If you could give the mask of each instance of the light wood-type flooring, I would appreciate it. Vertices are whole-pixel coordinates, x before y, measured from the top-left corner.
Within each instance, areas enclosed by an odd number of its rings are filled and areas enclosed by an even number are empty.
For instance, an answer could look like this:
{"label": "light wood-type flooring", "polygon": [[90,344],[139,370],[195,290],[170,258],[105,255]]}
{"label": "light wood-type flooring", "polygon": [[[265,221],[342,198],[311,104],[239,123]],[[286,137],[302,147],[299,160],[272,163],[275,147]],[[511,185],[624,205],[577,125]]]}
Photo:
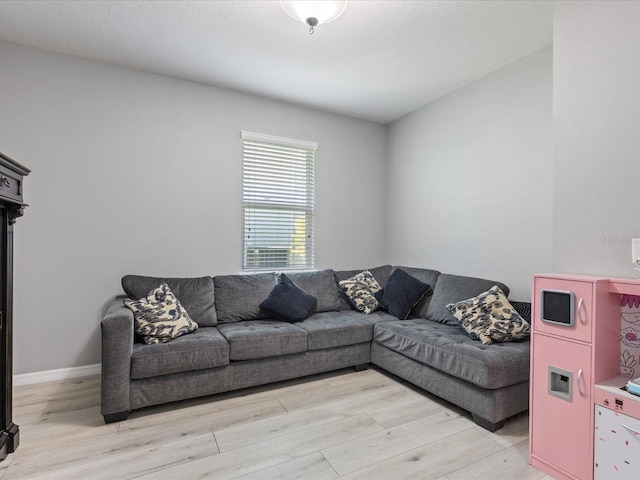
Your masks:
{"label": "light wood-type flooring", "polygon": [[526,413],[514,417],[499,432],[491,433],[475,425],[469,414],[374,368],[360,372],[345,370],[267,386],[146,409],[132,414],[127,421],[105,425],[100,414],[100,377],[96,376],[24,386],[14,388],[14,422],[20,426],[20,447],[0,464],[0,480],[36,478],[59,479],[202,479],[364,479],[459,480],[463,479],[512,480],[550,479],[527,463],[528,418]]}

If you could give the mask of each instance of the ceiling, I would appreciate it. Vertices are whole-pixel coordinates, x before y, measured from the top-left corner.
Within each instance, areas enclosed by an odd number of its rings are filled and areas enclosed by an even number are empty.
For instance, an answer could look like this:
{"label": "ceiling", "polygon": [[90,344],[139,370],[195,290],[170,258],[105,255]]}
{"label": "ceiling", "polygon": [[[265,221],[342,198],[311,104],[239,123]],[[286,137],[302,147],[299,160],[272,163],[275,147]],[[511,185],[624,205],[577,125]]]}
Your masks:
{"label": "ceiling", "polygon": [[2,0],[0,4],[0,38],[12,42],[77,56],[131,67],[150,72],[254,94],[386,124],[552,43],[553,7],[550,1],[468,1],[351,0],[341,18],[318,27],[313,35],[308,35],[307,27],[289,16],[276,1],[223,0],[213,1],[75,1],[24,1]]}

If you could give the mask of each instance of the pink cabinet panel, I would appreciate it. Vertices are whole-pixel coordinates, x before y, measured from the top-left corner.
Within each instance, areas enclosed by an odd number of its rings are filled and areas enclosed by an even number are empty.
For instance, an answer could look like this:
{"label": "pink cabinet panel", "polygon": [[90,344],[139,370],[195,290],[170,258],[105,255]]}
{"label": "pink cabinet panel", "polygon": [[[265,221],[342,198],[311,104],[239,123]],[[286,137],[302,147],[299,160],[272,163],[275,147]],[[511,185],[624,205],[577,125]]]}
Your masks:
{"label": "pink cabinet panel", "polygon": [[592,463],[587,459],[592,458],[592,429],[591,414],[592,410],[591,387],[591,346],[537,333],[533,334],[533,362],[531,382],[532,390],[531,418],[536,420],[531,422],[530,440],[531,444],[531,455],[539,458],[565,473],[583,480],[592,479]]}
{"label": "pink cabinet panel", "polygon": [[[592,480],[594,473],[594,384],[617,376],[620,351],[620,297],[618,291],[612,290],[609,278],[563,274],[549,274],[534,276],[532,322],[530,416],[530,463],[557,479]],[[542,321],[542,317],[554,320],[558,323]],[[545,306],[541,294],[545,290],[551,292],[544,296]]]}
{"label": "pink cabinet panel", "polygon": [[[580,281],[557,278],[544,278],[536,277],[534,287],[533,310],[532,319],[534,331],[587,342],[592,341],[593,311],[594,313],[593,283],[588,281]],[[567,326],[545,322],[541,320],[541,306],[540,297],[542,289],[570,292],[574,294],[574,322],[573,326]]]}

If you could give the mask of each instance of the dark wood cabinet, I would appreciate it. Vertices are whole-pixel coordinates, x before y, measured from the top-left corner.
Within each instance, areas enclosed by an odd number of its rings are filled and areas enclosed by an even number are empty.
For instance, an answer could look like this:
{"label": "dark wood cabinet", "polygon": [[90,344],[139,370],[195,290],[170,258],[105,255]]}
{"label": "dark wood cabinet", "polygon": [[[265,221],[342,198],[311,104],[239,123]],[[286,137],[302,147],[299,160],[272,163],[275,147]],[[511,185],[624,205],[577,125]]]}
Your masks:
{"label": "dark wood cabinet", "polygon": [[23,201],[23,190],[22,186],[23,178],[31,171],[0,152],[0,256],[1,260],[0,275],[0,362],[0,428],[0,461],[4,459],[18,447],[19,441],[19,428],[12,420],[12,386],[13,364],[13,229],[17,218],[23,215],[26,205]]}

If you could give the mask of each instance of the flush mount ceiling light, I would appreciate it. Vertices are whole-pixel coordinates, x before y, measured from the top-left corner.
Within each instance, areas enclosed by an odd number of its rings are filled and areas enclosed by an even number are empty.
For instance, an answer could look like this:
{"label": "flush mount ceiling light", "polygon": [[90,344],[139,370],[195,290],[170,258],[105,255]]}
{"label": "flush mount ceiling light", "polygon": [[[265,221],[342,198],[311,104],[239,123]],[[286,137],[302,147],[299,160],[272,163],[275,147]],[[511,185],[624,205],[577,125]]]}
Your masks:
{"label": "flush mount ceiling light", "polygon": [[308,0],[288,1],[281,0],[280,2],[283,8],[292,18],[301,21],[309,26],[309,35],[313,34],[316,26],[333,21],[343,13],[346,7],[347,1],[332,1],[326,0],[312,1]]}

